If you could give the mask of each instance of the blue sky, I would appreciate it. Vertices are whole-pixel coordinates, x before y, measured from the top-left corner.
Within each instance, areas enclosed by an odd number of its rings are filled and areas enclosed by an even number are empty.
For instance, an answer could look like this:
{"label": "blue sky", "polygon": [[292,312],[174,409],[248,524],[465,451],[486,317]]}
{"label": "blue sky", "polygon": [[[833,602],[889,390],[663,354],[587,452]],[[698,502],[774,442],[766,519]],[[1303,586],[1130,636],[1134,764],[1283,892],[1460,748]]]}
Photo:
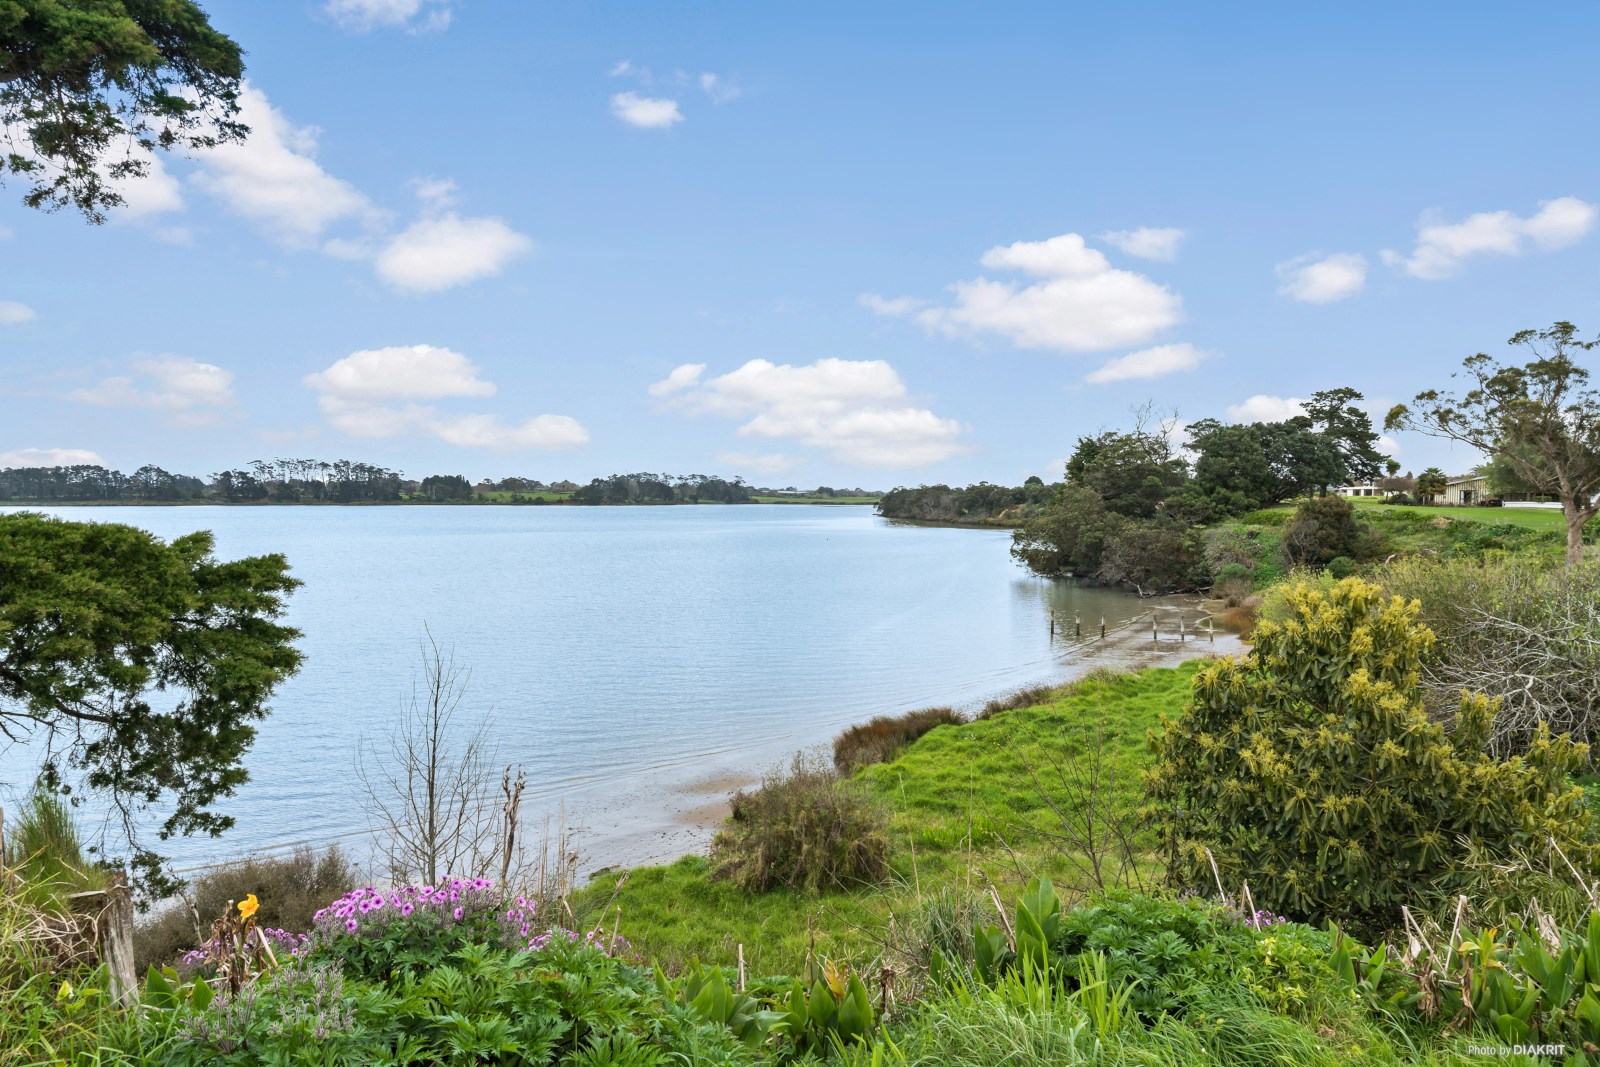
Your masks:
{"label": "blue sky", "polygon": [[[24,210],[15,182],[0,191],[0,465],[92,454],[126,470],[146,461],[201,475],[272,454],[350,457],[424,473],[583,479],[622,470],[740,474],[760,484],[872,486],[1056,476],[1077,435],[1120,425],[1146,399],[1184,419],[1278,417],[1313,390],[1351,384],[1380,410],[1446,378],[1473,351],[1501,353],[1511,332],[1564,318],[1600,331],[1600,145],[1592,135],[1600,89],[1596,4],[1234,5],[575,3],[479,0],[210,0],[206,10],[247,49],[249,144],[200,159],[168,158],[109,226]],[[1395,441],[1403,466],[1466,469],[1476,457],[1420,437]]]}

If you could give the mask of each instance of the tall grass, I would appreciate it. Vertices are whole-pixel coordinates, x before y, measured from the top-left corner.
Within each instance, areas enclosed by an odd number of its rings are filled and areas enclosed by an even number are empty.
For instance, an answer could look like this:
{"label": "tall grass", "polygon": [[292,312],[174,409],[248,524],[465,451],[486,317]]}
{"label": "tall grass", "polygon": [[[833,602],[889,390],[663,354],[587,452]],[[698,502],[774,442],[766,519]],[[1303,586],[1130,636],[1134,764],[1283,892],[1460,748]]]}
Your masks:
{"label": "tall grass", "polygon": [[891,762],[912,743],[940,725],[957,725],[965,721],[964,717],[950,707],[931,707],[895,716],[877,716],[865,723],[853,725],[841,733],[833,742],[833,759],[836,770],[847,776],[870,764]]}
{"label": "tall grass", "polygon": [[19,877],[15,892],[27,903],[60,911],[66,910],[70,894],[106,888],[107,874],[104,868],[86,858],[84,845],[72,812],[59,796],[37,789],[31,794],[13,822],[8,821],[6,829],[7,854],[3,864]]}

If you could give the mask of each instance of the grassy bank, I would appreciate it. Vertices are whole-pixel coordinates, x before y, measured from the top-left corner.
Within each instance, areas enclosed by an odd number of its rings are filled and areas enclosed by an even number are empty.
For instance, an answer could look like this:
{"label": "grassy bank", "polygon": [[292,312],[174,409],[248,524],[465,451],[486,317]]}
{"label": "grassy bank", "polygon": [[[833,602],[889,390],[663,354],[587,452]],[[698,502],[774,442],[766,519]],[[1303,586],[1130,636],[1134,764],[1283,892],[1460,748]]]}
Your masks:
{"label": "grassy bank", "polygon": [[1051,837],[1062,829],[1051,805],[1067,801],[1057,768],[1063,760],[1095,748],[1105,760],[1102,798],[1111,812],[1130,817],[1140,800],[1139,770],[1146,762],[1146,731],[1182,711],[1198,661],[1173,668],[1154,668],[1130,674],[1093,676],[1052,691],[1041,701],[964,724],[939,726],[914,743],[896,761],[866,767],[853,777],[889,815],[891,880],[885,887],[844,890],[818,896],[783,889],[755,896],[714,877],[706,857],[685,857],[670,865],[599,875],[573,902],[581,922],[595,922],[609,908],[621,907],[623,929],[641,951],[671,966],[698,960],[730,964],[743,943],[747,960],[766,972],[798,969],[812,947],[825,955],[864,964],[881,953],[892,915],[902,920],[945,888],[983,888],[985,877],[1001,887],[1020,888],[1034,873],[1048,873],[1068,894],[1090,891],[1079,857]]}

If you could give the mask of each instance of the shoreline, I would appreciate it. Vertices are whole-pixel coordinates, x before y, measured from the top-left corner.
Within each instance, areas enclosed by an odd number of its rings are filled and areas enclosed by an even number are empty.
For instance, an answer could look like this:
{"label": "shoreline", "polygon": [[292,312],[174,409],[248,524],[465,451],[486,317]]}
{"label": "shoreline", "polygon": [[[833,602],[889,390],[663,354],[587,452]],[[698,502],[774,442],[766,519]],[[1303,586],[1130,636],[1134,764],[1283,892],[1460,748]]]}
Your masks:
{"label": "shoreline", "polygon": [[[1060,652],[1072,655],[1061,676],[1038,684],[1050,687],[1066,686],[1100,669],[1133,672],[1153,667],[1172,667],[1191,660],[1240,654],[1249,645],[1239,634],[1219,629],[1210,634],[1194,625],[1213,617],[1203,598],[1186,594],[1149,598],[1150,610],[1100,639],[1097,635],[1079,640],[1059,640]],[[655,792],[655,810],[667,816],[665,824],[643,820],[632,830],[612,822],[609,849],[585,852],[579,872],[581,881],[621,870],[668,865],[685,856],[703,854],[728,814],[731,792],[760,783],[766,768],[725,771]],[[967,703],[957,710],[974,711],[988,701],[1016,691],[1013,687]],[[827,746],[837,731],[830,738],[790,750],[791,754]],[[1158,638],[1152,639],[1147,617],[1155,615]],[[1187,637],[1178,636],[1180,619],[1187,631]],[[584,830],[575,831],[581,850]]]}

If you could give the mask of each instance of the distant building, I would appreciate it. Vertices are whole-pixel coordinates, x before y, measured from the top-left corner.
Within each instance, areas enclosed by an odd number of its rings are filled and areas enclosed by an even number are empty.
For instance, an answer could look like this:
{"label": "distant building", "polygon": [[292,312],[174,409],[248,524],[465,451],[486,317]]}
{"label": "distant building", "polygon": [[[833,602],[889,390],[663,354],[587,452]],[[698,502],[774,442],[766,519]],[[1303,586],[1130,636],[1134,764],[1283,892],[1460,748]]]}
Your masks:
{"label": "distant building", "polygon": [[1343,486],[1335,487],[1332,491],[1337,495],[1347,497],[1380,497],[1385,495],[1374,480],[1367,481]]}
{"label": "distant building", "polygon": [[1487,477],[1476,474],[1470,474],[1447,480],[1445,489],[1441,496],[1442,502],[1449,505],[1466,506],[1482,504],[1489,496]]}

